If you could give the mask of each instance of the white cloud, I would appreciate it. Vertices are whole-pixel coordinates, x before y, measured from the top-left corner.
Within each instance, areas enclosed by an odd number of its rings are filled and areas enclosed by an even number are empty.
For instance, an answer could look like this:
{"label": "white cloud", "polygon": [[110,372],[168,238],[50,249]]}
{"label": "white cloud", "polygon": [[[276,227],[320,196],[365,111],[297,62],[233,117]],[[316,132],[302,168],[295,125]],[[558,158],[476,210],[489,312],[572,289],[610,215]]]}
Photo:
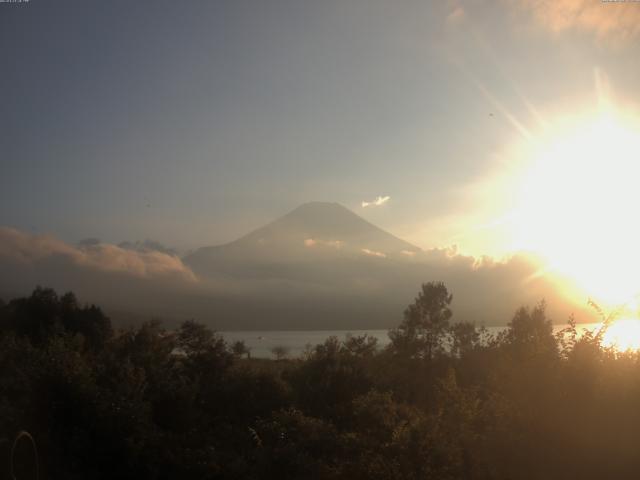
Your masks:
{"label": "white cloud", "polygon": [[370,202],[366,201],[363,201],[361,205],[362,205],[363,209],[369,206],[379,206],[383,205],[389,201],[390,200],[390,196],[386,196],[382,197],[383,196],[378,196],[375,200]]}
{"label": "white cloud", "polygon": [[337,249],[342,248],[344,242],[340,240],[319,240],[311,238],[304,239],[304,246],[310,248],[319,245],[329,247]]}
{"label": "white cloud", "polygon": [[361,250],[364,254],[381,258],[386,258],[386,254],[385,254],[381,252],[375,251],[365,248]]}

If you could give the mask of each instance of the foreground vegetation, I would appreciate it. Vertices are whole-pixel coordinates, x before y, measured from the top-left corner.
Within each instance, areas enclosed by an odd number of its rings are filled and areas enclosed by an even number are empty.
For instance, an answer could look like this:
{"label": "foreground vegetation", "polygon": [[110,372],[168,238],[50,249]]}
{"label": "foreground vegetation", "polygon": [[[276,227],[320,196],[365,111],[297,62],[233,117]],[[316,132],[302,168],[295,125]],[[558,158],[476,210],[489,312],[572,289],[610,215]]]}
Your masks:
{"label": "foreground vegetation", "polygon": [[[153,321],[130,330],[115,332],[99,307],[80,306],[72,293],[59,297],[51,290],[37,288],[31,296],[0,305],[0,437],[11,438],[18,430],[29,430],[38,443],[43,478],[62,479],[476,479],[635,478],[640,470],[640,357],[635,353],[618,353],[600,346],[598,335],[576,336],[575,325],[555,337],[543,304],[518,310],[503,334],[493,337],[469,324],[452,323],[451,297],[443,283],[428,283],[406,311],[403,323],[390,333],[391,345],[380,351],[372,337],[332,338],[310,350],[305,358],[279,361],[247,359],[242,345],[230,346],[203,325],[189,321],[171,333]],[[0,462],[1,475],[9,474]]]}

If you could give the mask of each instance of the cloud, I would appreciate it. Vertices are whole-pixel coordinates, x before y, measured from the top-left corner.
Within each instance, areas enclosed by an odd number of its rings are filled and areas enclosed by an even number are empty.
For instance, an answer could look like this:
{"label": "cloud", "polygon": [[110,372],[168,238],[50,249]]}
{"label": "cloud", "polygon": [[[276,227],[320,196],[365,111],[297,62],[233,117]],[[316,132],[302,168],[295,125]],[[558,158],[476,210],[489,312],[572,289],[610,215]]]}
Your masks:
{"label": "cloud", "polygon": [[390,200],[390,196],[386,196],[382,197],[383,196],[378,196],[375,200],[370,202],[364,201],[361,204],[363,208],[365,208],[371,206],[379,206],[383,205],[389,201]]}
{"label": "cloud", "polygon": [[78,246],[83,247],[98,245],[102,243],[99,239],[91,237],[92,238],[86,238],[78,242]]}
{"label": "cloud", "polygon": [[118,244],[119,247],[124,249],[131,250],[144,253],[154,251],[161,252],[173,256],[177,256],[177,252],[175,249],[169,248],[165,246],[159,242],[152,240],[147,239],[143,241],[130,242],[126,241]]}
{"label": "cloud", "polygon": [[375,251],[365,248],[364,247],[361,251],[365,254],[371,256],[382,258],[386,258],[387,255],[381,252]]}
{"label": "cloud", "polygon": [[600,40],[620,44],[640,35],[640,5],[635,1],[571,0],[506,0],[512,4],[532,13],[537,22],[551,31],[558,32],[575,29],[592,33]]}
{"label": "cloud", "polygon": [[[502,262],[460,255],[454,248],[412,252],[406,249],[401,255],[411,256],[413,261],[396,261],[396,257],[370,248],[359,249],[355,258],[347,250],[337,251],[339,241],[307,238],[304,244],[309,248],[325,248],[326,257],[316,262],[281,261],[276,258],[266,262],[223,254],[212,274],[202,273],[198,278],[178,257],[150,249],[150,245],[140,251],[95,241],[72,245],[50,235],[34,235],[10,228],[0,228],[0,295],[26,294],[37,285],[50,286],[60,291],[72,290],[84,301],[94,302],[115,312],[132,312],[148,318],[155,316],[172,319],[194,318],[211,323],[216,328],[236,329],[281,328],[386,328],[395,325],[423,282],[443,280],[454,295],[455,319],[491,324],[506,323],[518,306],[546,298],[556,321],[564,321],[571,312],[579,313],[578,320],[591,319],[564,298],[564,289],[549,281],[536,259],[518,255]],[[214,250],[218,254],[229,253],[224,250]]]}
{"label": "cloud", "polygon": [[32,235],[12,228],[0,227],[0,260],[9,261],[26,266],[35,266],[40,262],[46,262],[54,259],[59,262],[66,263],[68,267],[74,267],[110,273],[118,273],[141,278],[151,278],[167,276],[173,276],[189,281],[196,281],[196,277],[190,269],[184,265],[178,257],[160,251],[148,249],[139,251],[105,243],[101,243],[95,239],[84,240],[77,246],[70,245],[50,235]]}
{"label": "cloud", "polygon": [[338,240],[319,240],[311,238],[306,238],[304,242],[305,247],[314,247],[319,245],[333,248],[338,249],[342,248],[345,242]]}

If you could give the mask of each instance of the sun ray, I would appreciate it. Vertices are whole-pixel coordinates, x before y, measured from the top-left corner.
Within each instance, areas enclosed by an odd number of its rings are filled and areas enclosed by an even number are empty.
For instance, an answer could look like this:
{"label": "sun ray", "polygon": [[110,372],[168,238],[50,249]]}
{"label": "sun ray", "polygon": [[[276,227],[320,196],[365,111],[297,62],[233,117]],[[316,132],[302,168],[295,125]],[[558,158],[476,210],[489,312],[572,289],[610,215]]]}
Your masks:
{"label": "sun ray", "polygon": [[536,135],[533,147],[529,147],[530,158],[519,177],[518,198],[513,213],[512,233],[518,248],[537,252],[543,255],[552,269],[572,277],[591,295],[609,304],[621,303],[637,294],[640,280],[640,229],[633,220],[632,208],[640,203],[640,194],[636,185],[639,171],[636,165],[640,150],[640,117],[613,107],[604,76],[596,70],[596,87],[599,107],[597,111],[560,120],[546,132]]}
{"label": "sun ray", "polygon": [[502,62],[484,36],[479,33],[477,29],[472,29],[472,33],[477,43],[491,63],[493,68],[507,83],[523,104],[528,112],[536,121],[539,127],[545,128],[548,124],[537,108],[533,104],[522,91],[515,80],[511,76],[507,74]]}
{"label": "sun ray", "polygon": [[477,77],[473,75],[464,67],[460,61],[453,59],[451,61],[459,70],[480,92],[483,96],[498,112],[502,114],[505,118],[521,135],[524,139],[529,140],[532,138],[532,134],[516,116],[510,112],[508,108],[494,95],[487,89]]}

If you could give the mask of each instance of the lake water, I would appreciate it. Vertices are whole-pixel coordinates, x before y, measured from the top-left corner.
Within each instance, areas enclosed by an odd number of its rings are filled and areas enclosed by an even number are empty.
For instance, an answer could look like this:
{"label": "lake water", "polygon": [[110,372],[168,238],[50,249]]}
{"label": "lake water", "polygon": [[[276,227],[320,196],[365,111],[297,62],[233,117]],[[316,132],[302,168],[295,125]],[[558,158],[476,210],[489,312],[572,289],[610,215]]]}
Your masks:
{"label": "lake water", "polygon": [[[388,330],[323,330],[319,331],[233,331],[219,332],[229,344],[242,339],[251,351],[251,356],[258,358],[273,358],[272,348],[281,346],[288,349],[288,357],[298,357],[302,355],[308,345],[314,346],[323,342],[331,336],[335,336],[342,340],[349,334],[356,336],[367,334],[374,337],[378,340],[378,346],[381,348],[389,344]],[[497,327],[486,327],[489,333],[496,335],[507,327],[502,326]],[[579,331],[597,328],[600,324],[583,324],[578,326]],[[554,325],[554,333],[568,326],[566,325]]]}

